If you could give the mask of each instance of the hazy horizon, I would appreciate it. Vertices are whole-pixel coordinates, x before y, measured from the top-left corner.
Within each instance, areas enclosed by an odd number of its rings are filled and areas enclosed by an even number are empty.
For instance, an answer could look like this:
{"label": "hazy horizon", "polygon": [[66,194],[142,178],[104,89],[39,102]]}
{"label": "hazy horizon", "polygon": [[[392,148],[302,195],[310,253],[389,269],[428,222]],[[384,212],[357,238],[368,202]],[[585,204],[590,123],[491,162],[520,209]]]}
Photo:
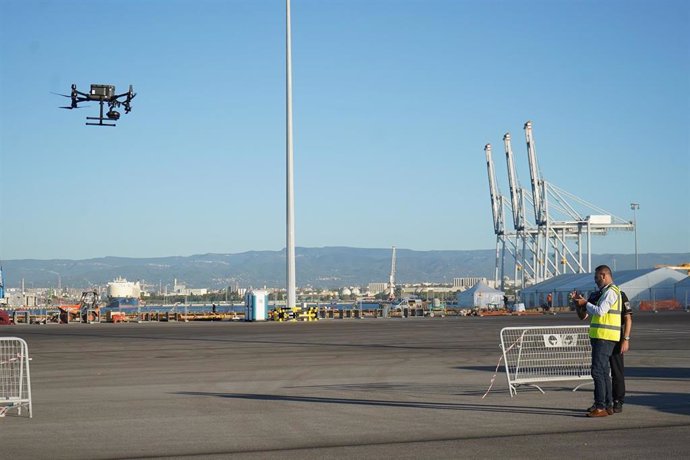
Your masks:
{"label": "hazy horizon", "polygon": [[[244,251],[232,252],[211,252],[187,254],[177,254],[157,256],[126,256],[110,255],[82,258],[53,258],[49,259],[29,258],[0,259],[0,265],[3,261],[32,260],[44,261],[57,260],[89,260],[107,258],[138,259],[179,258],[212,255],[235,255],[256,252],[264,252],[285,253],[285,247],[277,250],[267,249],[252,249]],[[495,248],[465,249],[433,249],[421,250],[396,247],[396,251],[429,252],[459,252],[486,251],[495,252]],[[317,247],[301,246],[296,246],[296,249],[317,249],[340,248],[360,250],[371,250],[392,251],[391,247],[360,247],[336,245],[337,246],[321,246]],[[638,256],[661,254],[690,254],[690,251],[679,251],[675,252],[638,252]],[[597,253],[593,252],[592,255],[603,256],[609,255],[624,256],[635,256],[634,252],[630,253],[616,252],[607,252]]]}

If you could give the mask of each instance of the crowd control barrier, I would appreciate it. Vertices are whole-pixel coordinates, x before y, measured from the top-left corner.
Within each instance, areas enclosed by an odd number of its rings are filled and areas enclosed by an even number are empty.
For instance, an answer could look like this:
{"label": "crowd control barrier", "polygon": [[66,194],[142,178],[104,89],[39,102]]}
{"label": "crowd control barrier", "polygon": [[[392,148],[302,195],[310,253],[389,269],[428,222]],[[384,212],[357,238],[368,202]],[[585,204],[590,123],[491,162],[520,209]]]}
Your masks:
{"label": "crowd control barrier", "polygon": [[32,418],[32,410],[31,387],[29,365],[28,348],[27,344],[23,339],[14,337],[0,337],[0,418],[11,410],[16,410],[18,415],[21,415],[23,407],[27,409],[29,418]]}
{"label": "crowd control barrier", "polygon": [[[528,385],[536,387],[540,392],[545,393],[537,384],[545,382],[568,381],[583,381],[583,384],[591,382],[591,347],[588,331],[589,325],[577,326],[521,327],[508,327],[502,329],[500,335],[506,374],[511,397],[517,393],[517,387],[521,385]],[[574,391],[582,385],[581,383],[572,390]]]}

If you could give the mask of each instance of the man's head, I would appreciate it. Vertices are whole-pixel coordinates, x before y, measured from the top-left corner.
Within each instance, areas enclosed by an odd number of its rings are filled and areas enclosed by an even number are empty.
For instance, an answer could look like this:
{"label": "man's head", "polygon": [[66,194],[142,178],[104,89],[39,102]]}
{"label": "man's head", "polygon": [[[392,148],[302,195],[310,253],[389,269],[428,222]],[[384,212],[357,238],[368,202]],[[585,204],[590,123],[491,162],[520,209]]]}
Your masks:
{"label": "man's head", "polygon": [[595,269],[595,273],[594,278],[597,285],[600,289],[612,283],[613,281],[611,269],[606,265],[600,265]]}

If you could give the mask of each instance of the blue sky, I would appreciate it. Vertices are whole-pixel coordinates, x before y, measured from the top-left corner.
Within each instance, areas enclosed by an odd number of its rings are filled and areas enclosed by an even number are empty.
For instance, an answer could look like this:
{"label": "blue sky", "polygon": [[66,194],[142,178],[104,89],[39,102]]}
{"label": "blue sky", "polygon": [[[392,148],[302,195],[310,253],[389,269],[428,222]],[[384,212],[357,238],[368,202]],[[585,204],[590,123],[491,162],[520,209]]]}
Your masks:
{"label": "blue sky", "polygon": [[[521,184],[529,186],[523,123],[532,119],[541,172],[546,180],[622,218],[631,219],[630,202],[641,203],[637,214],[639,252],[690,252],[690,208],[687,197],[690,170],[690,6],[684,1],[598,1],[292,0],[296,243],[300,246],[400,247],[417,250],[493,248],[494,240],[483,146],[492,142],[501,192],[508,194],[502,145],[502,134],[511,131]],[[285,245],[285,9],[283,0],[62,1],[2,0],[0,4],[0,222],[0,259],[88,258],[106,256],[147,257],[282,249]],[[72,82],[85,91],[92,82],[113,84],[123,91],[132,83],[138,95],[116,128],[87,127],[83,118],[97,114],[97,107],[71,111],[56,108],[69,101],[50,92],[68,93]],[[594,253],[635,252],[632,232],[593,239]]]}

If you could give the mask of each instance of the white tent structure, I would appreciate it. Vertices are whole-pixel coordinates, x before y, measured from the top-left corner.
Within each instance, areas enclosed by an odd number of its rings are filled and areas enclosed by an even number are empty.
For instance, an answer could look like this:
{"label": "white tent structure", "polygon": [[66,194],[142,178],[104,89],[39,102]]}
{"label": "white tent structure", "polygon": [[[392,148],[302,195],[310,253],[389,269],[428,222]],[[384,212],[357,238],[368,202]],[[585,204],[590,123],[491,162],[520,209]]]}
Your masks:
{"label": "white tent structure", "polygon": [[[675,298],[676,284],[688,276],[669,268],[645,269],[619,271],[613,273],[614,281],[626,294],[630,300],[633,309],[637,309],[642,301],[650,301],[671,300]],[[593,273],[585,274],[565,274],[550,279],[522,290],[520,294],[521,299],[527,308],[533,308],[538,307],[546,303],[546,297],[550,292],[553,297],[553,306],[567,306],[569,301],[568,294],[576,289],[586,297],[592,292],[598,290],[594,281]]]}
{"label": "white tent structure", "polygon": [[492,288],[482,281],[480,281],[471,288],[457,294],[458,307],[472,308],[476,307],[487,308],[491,306],[495,307],[499,307],[503,305],[503,300],[505,293],[502,291]]}
{"label": "white tent structure", "polygon": [[680,304],[683,308],[688,309],[690,308],[690,276],[689,276],[675,284],[675,298]]}

